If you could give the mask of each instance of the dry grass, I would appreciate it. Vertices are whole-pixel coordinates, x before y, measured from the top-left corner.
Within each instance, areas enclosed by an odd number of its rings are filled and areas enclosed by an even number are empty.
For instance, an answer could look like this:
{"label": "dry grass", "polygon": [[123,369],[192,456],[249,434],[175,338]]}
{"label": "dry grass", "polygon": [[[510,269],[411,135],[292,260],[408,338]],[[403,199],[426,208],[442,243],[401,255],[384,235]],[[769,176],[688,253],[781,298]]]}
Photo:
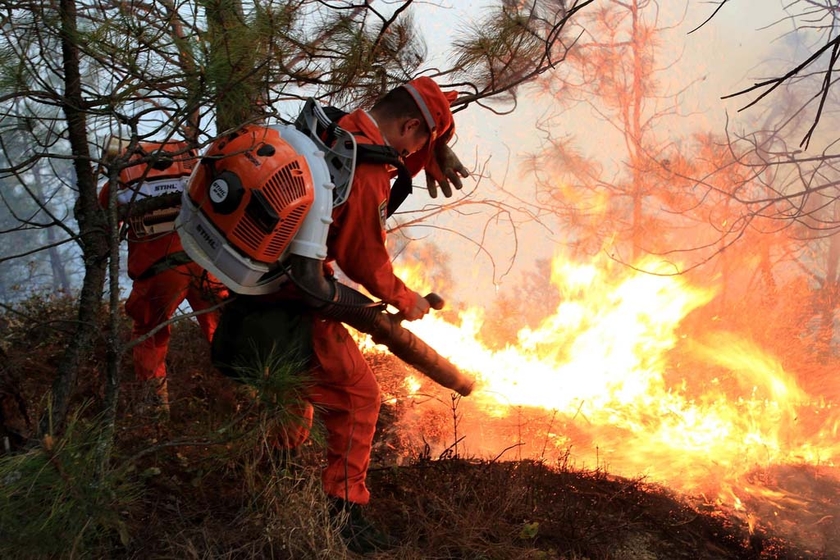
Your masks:
{"label": "dry grass", "polygon": [[[401,426],[423,427],[426,440],[454,442],[459,425],[457,403],[449,410],[409,419],[399,398],[383,407],[369,480],[374,496],[368,515],[401,540],[399,549],[370,557],[385,559],[533,559],[545,560],[750,559],[821,558],[819,554],[799,551],[783,541],[760,533],[751,534],[738,519],[719,511],[704,511],[642,480],[616,479],[603,470],[575,470],[566,462],[472,460],[453,444],[443,459],[431,455],[423,441],[406,435]],[[307,444],[297,456],[285,459],[273,448],[265,408],[254,405],[252,394],[217,373],[208,362],[207,347],[194,323],[186,322],[176,325],[169,358],[172,419],[163,429],[132,413],[134,395],[129,356],[125,360],[125,378],[113,464],[137,493],[125,494],[130,500],[110,502],[127,539],[123,542],[114,522],[101,526],[81,557],[221,559],[349,559],[330,521],[318,476],[323,454],[318,443]],[[4,376],[29,406],[29,415],[35,417],[53,372],[49,365],[61,354],[63,334],[50,335],[23,320],[3,331],[0,347],[10,356]],[[405,366],[391,358],[376,355],[372,361],[387,394],[398,396]],[[96,409],[101,360],[96,354],[87,361],[78,395]],[[13,453],[0,457],[0,473],[22,455]],[[53,320],[72,309],[64,305],[59,311],[31,313]],[[59,556],[71,557],[72,542],[58,543]],[[3,557],[24,557],[26,550],[5,548]],[[14,482],[7,478],[0,485],[0,499],[7,495]],[[0,506],[14,512],[15,504],[5,500]],[[46,519],[52,510],[46,502],[41,515]]]}

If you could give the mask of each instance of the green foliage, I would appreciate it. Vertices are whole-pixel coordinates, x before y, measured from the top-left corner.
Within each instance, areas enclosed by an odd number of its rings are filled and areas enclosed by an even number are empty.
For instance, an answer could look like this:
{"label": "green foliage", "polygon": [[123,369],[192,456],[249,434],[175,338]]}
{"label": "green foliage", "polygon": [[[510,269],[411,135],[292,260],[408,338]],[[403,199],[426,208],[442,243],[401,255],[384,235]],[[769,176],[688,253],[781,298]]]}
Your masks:
{"label": "green foliage", "polygon": [[82,420],[77,416],[68,423],[66,433],[60,437],[46,436],[37,446],[22,453],[0,457],[0,557],[11,558],[41,557],[49,555],[85,556],[101,546],[113,549],[112,539],[117,536],[124,547],[129,543],[129,533],[119,513],[138,498],[138,488],[124,479],[121,472],[112,470],[101,472],[98,467],[100,459],[101,428],[96,420]]}
{"label": "green foliage", "polygon": [[254,353],[255,360],[252,365],[238,368],[242,379],[257,390],[261,400],[282,406],[283,402],[300,396],[311,381],[306,369],[306,363],[297,357],[297,352],[272,349],[266,356],[260,357],[258,353]]}
{"label": "green foliage", "polygon": [[281,350],[274,346],[266,353],[261,352],[255,348],[238,361],[238,365],[232,368],[235,372],[239,381],[248,385],[253,391],[253,395],[260,404],[261,425],[268,435],[286,431],[295,432],[299,427],[308,432],[309,419],[305,416],[309,406],[306,400],[306,392],[313,382],[306,365],[305,359],[300,357],[300,353],[296,347]]}
{"label": "green foliage", "polygon": [[0,50],[0,91],[5,91],[15,90],[20,84],[20,72],[21,62],[14,49],[4,45]]}
{"label": "green foliage", "polygon": [[207,77],[215,94],[217,129],[222,131],[237,127],[257,116],[255,111],[259,100],[259,87],[264,81],[265,67],[261,59],[266,41],[260,34],[263,26],[253,26],[250,18],[246,17],[239,2],[230,0],[204,1],[208,26],[206,37],[209,43]]}
{"label": "green foliage", "polygon": [[[487,18],[470,26],[469,32],[462,38],[453,42],[458,56],[454,66],[461,74],[474,76],[474,81],[481,89],[498,90],[515,86],[528,75],[536,70],[547,53],[545,40],[535,31],[540,28],[543,16],[532,4],[514,9],[507,5],[502,6],[488,14]],[[512,91],[501,98],[508,98]],[[547,17],[557,17],[557,13]]]}
{"label": "green foliage", "polygon": [[426,45],[418,34],[417,28],[410,13],[405,13],[398,19],[388,22],[384,28],[382,24],[371,25],[364,16],[360,17],[358,13],[330,13],[324,23],[314,28],[314,37],[329,38],[329,45],[325,52],[325,63],[319,62],[317,71],[313,71],[331,92],[335,104],[346,107],[369,106],[398,83],[403,82],[415,76],[427,55]]}
{"label": "green foliage", "polygon": [[527,522],[522,524],[522,528],[518,537],[523,540],[531,540],[536,539],[539,533],[539,522]]}

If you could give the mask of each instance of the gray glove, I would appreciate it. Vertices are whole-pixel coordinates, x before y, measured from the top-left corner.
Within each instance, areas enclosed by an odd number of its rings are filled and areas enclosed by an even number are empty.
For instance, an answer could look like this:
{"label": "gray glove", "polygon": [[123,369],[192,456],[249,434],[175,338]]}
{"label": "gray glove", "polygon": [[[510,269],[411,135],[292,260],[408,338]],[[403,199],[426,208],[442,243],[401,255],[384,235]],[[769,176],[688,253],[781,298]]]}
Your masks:
{"label": "gray glove", "polygon": [[[443,193],[446,198],[450,198],[453,192],[451,187],[454,185],[455,189],[461,190],[463,186],[461,178],[466,178],[470,176],[469,172],[449,146],[444,144],[435,147],[434,156],[436,166],[432,166],[434,170],[434,173],[427,169],[426,172],[426,181],[428,190],[431,198],[437,198],[438,187]],[[443,175],[438,175],[438,170]]]}

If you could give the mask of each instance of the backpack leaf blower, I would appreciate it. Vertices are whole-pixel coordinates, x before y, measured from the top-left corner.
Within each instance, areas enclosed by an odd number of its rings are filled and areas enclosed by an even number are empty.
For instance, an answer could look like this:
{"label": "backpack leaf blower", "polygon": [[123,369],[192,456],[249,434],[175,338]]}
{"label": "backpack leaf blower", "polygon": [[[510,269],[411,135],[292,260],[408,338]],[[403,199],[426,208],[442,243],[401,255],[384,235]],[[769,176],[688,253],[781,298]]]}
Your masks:
{"label": "backpack leaf blower", "polygon": [[[357,145],[353,135],[339,128],[327,118],[322,108],[310,98],[295,125],[246,126],[217,138],[206,150],[183,191],[181,209],[175,225],[187,254],[234,292],[247,295],[261,295],[275,292],[286,282],[293,281],[302,294],[306,305],[322,317],[342,322],[371,336],[376,343],[385,345],[396,356],[439,384],[464,396],[472,391],[475,382],[401,324],[401,319],[358,291],[324,274],[324,261],[327,256],[326,242],[333,208],[346,201],[359,155],[365,153]],[[427,298],[437,310],[442,306],[442,300],[431,294]],[[321,139],[326,128],[334,140],[328,145]]]}

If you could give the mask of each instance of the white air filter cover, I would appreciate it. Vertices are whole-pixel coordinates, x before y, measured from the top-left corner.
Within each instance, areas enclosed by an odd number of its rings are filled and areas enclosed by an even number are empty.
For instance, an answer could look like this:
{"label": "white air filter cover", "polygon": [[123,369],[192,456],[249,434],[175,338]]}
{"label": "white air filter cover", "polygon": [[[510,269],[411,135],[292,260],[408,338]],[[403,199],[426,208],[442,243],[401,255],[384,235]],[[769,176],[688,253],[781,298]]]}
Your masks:
{"label": "white air filter cover", "polygon": [[332,222],[333,199],[332,194],[334,188],[324,154],[309,137],[290,125],[279,125],[270,127],[279,132],[281,138],[294,148],[296,152],[304,156],[309,164],[315,191],[313,204],[303,221],[299,230],[290,244],[288,249],[289,253],[323,261],[327,256],[327,241],[329,226]]}

